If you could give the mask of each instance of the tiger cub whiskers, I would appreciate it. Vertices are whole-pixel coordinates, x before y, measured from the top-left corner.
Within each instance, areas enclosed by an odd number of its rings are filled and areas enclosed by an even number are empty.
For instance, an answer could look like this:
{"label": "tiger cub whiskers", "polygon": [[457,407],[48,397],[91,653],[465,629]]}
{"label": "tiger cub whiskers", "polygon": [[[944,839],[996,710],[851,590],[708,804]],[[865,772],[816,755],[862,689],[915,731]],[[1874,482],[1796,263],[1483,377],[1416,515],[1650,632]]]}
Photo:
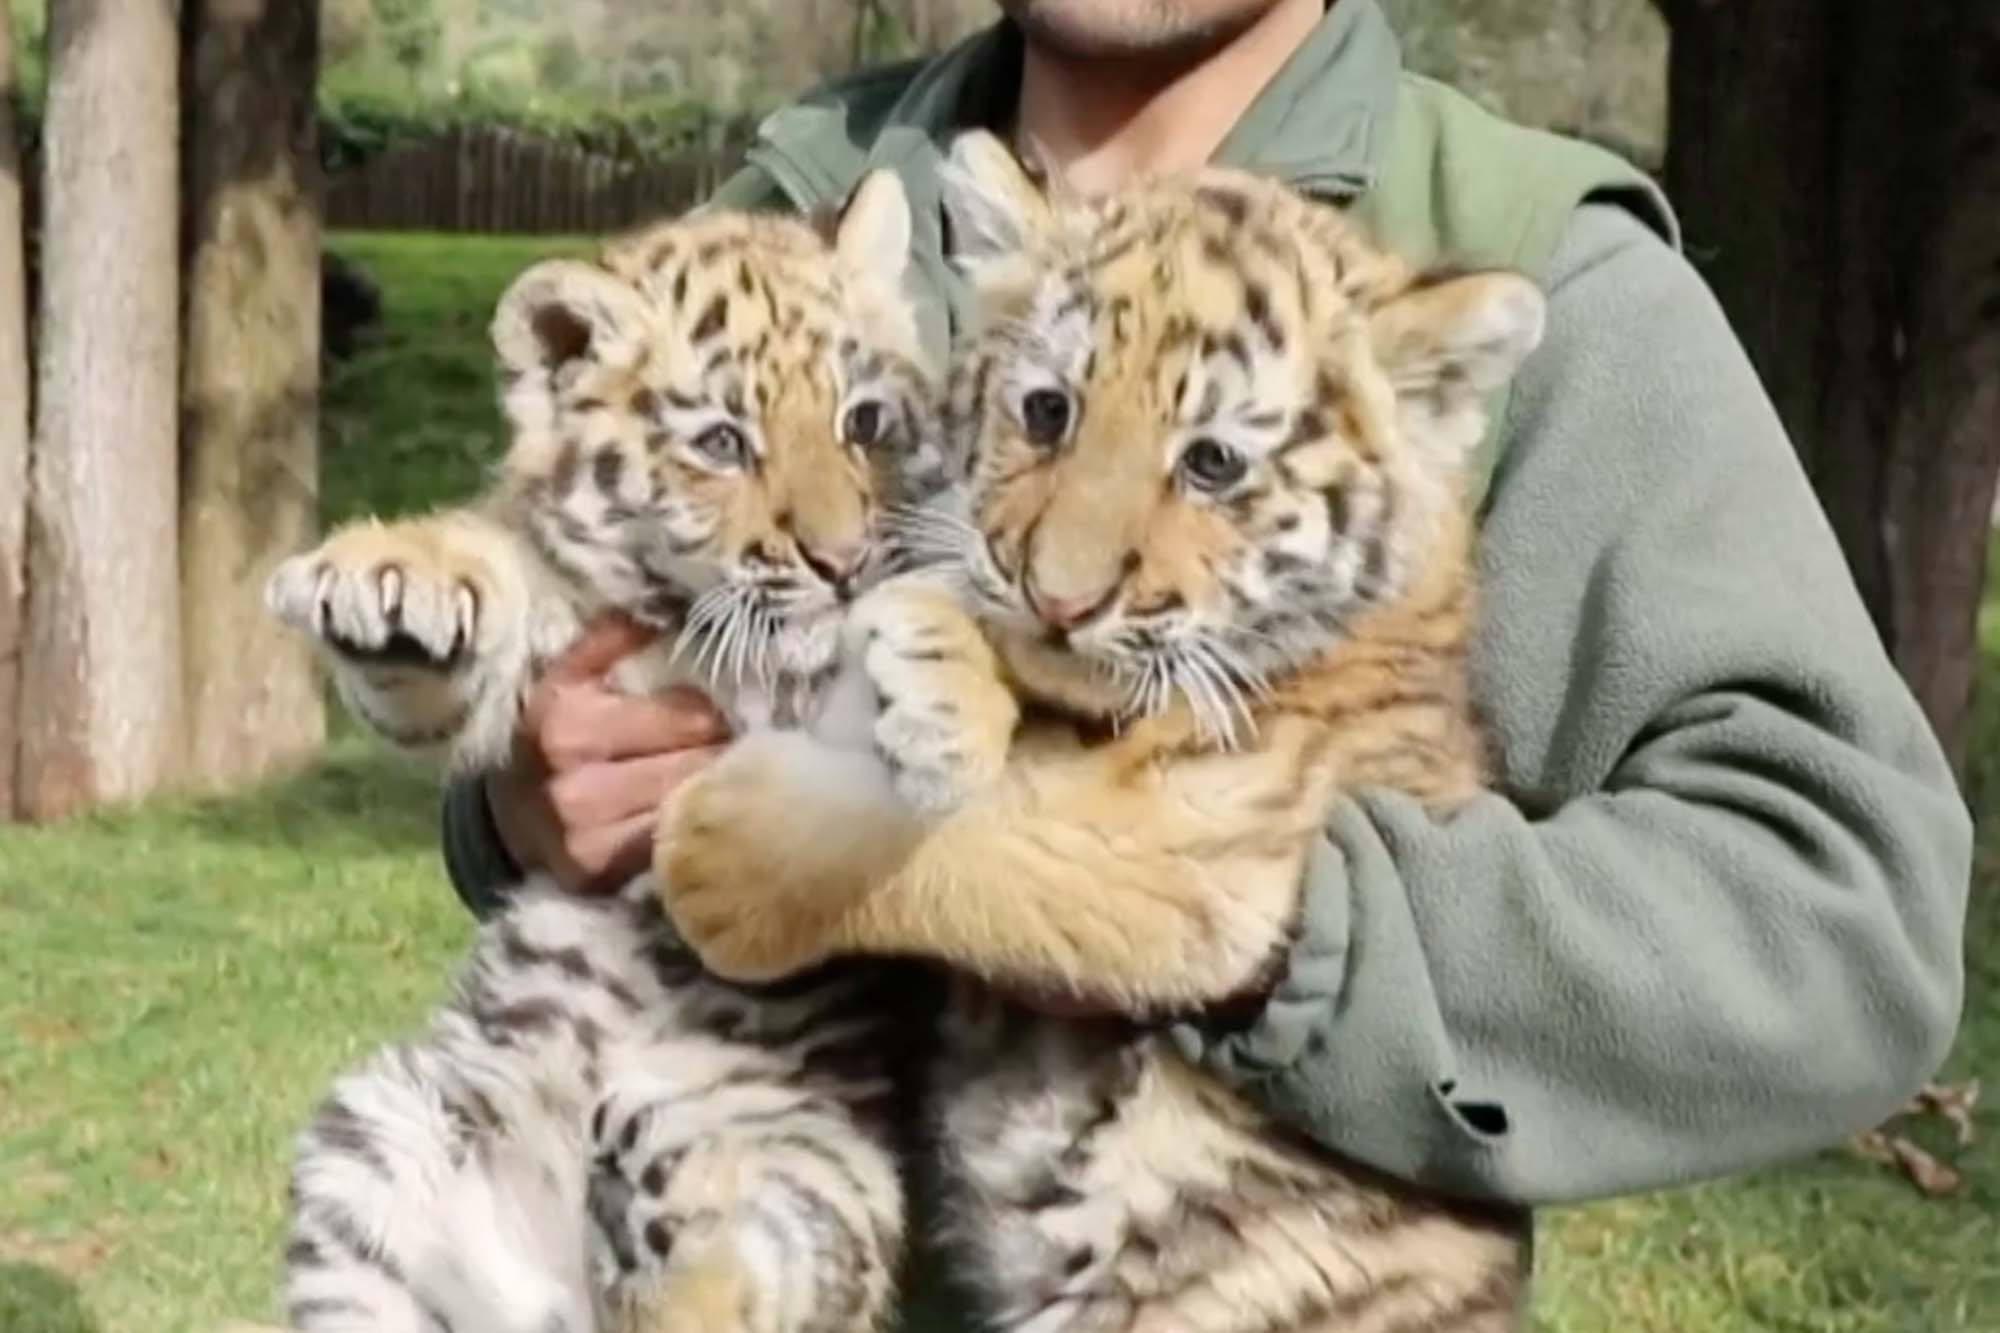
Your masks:
{"label": "tiger cub whiskers", "polygon": [[[963,981],[931,1075],[955,1252],[993,1327],[1050,1333],[1146,1328],[1504,1333],[1521,1316],[1528,1218],[1387,1176],[1301,1135],[1187,1058],[1159,1023],[1259,1002],[1289,966],[1309,858],[1343,799],[1382,789],[1445,818],[1483,790],[1486,746],[1472,703],[1468,656],[1477,596],[1463,478],[1485,426],[1485,405],[1541,338],[1543,297],[1519,274],[1417,275],[1331,208],[1254,177],[1215,168],[1086,200],[1047,196],[995,138],[976,132],[955,143],[945,189],[980,316],[952,370],[950,516],[909,520],[906,541],[943,560],[946,572],[892,579],[856,603],[844,658],[880,699],[869,756],[790,734],[749,739],[678,790],[660,819],[656,865],[675,926],[720,975],[769,979],[840,956],[914,956],[948,965]],[[1054,1019],[1014,1002],[1019,997],[1116,1020]]]}

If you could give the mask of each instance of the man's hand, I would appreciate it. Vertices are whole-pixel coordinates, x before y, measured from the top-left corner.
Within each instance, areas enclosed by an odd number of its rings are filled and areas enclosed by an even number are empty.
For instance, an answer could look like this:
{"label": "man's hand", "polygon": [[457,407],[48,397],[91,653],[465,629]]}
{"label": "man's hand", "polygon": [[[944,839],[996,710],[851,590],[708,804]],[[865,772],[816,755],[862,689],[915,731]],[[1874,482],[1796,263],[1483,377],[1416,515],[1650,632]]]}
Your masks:
{"label": "man's hand", "polygon": [[511,765],[486,779],[487,797],[508,852],[520,867],[545,871],[572,892],[601,893],[615,889],[648,866],[658,806],[679,782],[713,759],[729,736],[724,720],[702,695],[687,689],[654,698],[635,698],[615,692],[604,678],[617,662],[649,644],[654,634],[625,617],[614,616],[596,622],[534,687],[525,704]]}

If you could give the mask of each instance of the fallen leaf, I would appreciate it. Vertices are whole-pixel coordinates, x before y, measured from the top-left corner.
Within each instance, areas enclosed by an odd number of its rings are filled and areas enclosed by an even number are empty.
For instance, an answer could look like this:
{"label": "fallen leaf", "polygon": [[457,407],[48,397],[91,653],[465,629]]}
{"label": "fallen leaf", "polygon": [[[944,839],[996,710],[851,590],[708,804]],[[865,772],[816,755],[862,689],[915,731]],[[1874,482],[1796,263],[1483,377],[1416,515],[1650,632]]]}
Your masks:
{"label": "fallen leaf", "polygon": [[1945,1197],[1958,1191],[1962,1185],[1962,1176],[1906,1138],[1875,1130],[1855,1137],[1850,1143],[1851,1150],[1863,1159],[1897,1169],[1929,1198]]}
{"label": "fallen leaf", "polygon": [[1888,1147],[1886,1137],[1880,1130],[1860,1133],[1851,1138],[1848,1145],[1850,1152],[1863,1159],[1881,1165],[1894,1165],[1894,1156]]}
{"label": "fallen leaf", "polygon": [[1958,1085],[1931,1083],[1922,1088],[1904,1114],[1913,1115],[1933,1115],[1945,1120],[1952,1127],[1959,1147],[1971,1146],[1976,1136],[1973,1115],[1978,1103],[1981,1089],[1980,1081],[1976,1078]]}

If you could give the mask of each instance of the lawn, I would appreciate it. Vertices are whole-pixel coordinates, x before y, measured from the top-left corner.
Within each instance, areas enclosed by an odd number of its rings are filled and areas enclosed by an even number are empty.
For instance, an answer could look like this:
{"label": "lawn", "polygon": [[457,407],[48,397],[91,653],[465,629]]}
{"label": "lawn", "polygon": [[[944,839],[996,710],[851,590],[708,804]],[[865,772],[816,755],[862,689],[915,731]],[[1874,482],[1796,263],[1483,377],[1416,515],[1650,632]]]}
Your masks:
{"label": "lawn", "polygon": [[[468,937],[468,923],[445,884],[435,845],[434,782],[339,726],[325,762],[307,776],[228,802],[162,805],[51,829],[0,831],[0,933],[10,962],[0,973],[0,1333],[172,1333],[270,1313],[289,1136],[333,1070],[422,1015]],[[1987,1116],[1976,1147],[1960,1151],[1937,1124],[1917,1124],[1911,1134],[1964,1173],[1958,1195],[1933,1201],[1883,1169],[1837,1154],[1754,1179],[1548,1215],[1540,1262],[1544,1333],[1669,1333],[2000,1330],[2000,1128]],[[549,244],[370,235],[337,238],[337,247],[381,279],[389,307],[384,330],[328,384],[326,506],[329,516],[400,510],[470,490],[493,454],[497,431],[483,334],[493,301],[508,278]],[[1968,1021],[1947,1076],[2000,1078],[2000,885],[1973,919]],[[2000,695],[2000,608],[1985,627],[1990,678]],[[1981,881],[2000,881],[2000,842],[1982,855]],[[1981,785],[1983,815],[2000,797],[1999,782]],[[1983,751],[2000,762],[2000,720]]]}

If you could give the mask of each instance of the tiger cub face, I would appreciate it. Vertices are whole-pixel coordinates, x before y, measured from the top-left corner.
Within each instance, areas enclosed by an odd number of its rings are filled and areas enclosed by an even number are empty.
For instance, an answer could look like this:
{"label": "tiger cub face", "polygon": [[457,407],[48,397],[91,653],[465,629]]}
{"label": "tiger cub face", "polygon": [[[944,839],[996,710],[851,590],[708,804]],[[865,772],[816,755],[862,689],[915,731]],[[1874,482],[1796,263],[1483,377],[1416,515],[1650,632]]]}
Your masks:
{"label": "tiger cub face", "polygon": [[1366,242],[1338,212],[1258,177],[1217,169],[1085,201],[1044,193],[995,138],[974,133],[953,146],[946,194],[984,323],[954,371],[949,418],[965,524],[937,525],[1006,657],[1026,684],[1067,706],[1112,719],[1156,712],[1180,698],[1213,733],[1228,738],[1253,694],[1325,653],[1370,608],[1393,601],[1435,554],[1460,505],[1459,471],[1484,431],[1483,399],[1509,376],[1541,337],[1544,301],[1527,279],[1503,272],[1426,281]]}
{"label": "tiger cub face", "polygon": [[514,514],[551,564],[598,602],[687,635],[712,675],[745,679],[810,676],[831,664],[841,610],[880,565],[882,515],[938,464],[935,392],[902,283],[910,247],[910,218],[900,183],[886,171],[867,178],[826,232],[790,217],[723,213],[691,215],[612,242],[594,262],[551,260],[522,273],[500,301],[492,329],[513,438],[502,485]]}

